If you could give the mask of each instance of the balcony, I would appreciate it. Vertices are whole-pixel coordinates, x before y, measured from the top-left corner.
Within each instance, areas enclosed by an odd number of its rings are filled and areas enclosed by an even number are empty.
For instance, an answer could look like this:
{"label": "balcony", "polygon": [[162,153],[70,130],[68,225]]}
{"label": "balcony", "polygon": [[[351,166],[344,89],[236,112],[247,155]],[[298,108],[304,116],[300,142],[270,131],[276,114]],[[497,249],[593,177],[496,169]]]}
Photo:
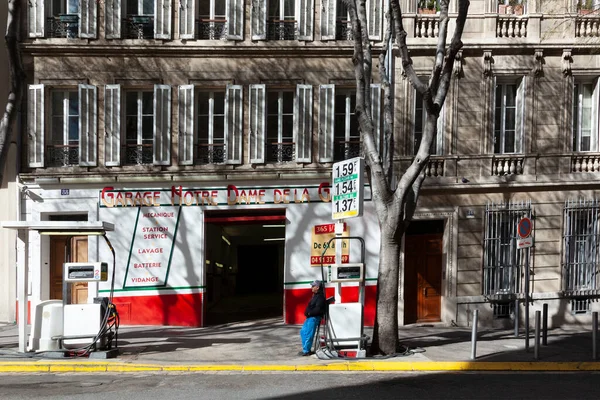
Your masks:
{"label": "balcony", "polygon": [[79,164],[79,144],[73,144],[71,145],[50,145],[46,147],[46,155],[47,163],[48,167],[63,167],[74,166]]}
{"label": "balcony", "polygon": [[431,157],[425,169],[425,177],[444,177],[444,161],[445,161],[443,157]]}
{"label": "balcony", "polygon": [[297,22],[290,20],[271,20],[267,22],[267,40],[296,40],[298,35],[297,26]]}
{"label": "balcony", "polygon": [[136,144],[128,144],[123,147],[124,161],[124,165],[146,165],[153,164],[153,144],[144,144],[140,145]]}
{"label": "balcony", "polygon": [[523,174],[524,156],[494,155],[492,159],[491,172],[491,176],[498,176],[519,175]]}
{"label": "balcony", "polygon": [[201,40],[226,40],[228,35],[227,20],[222,19],[218,19],[213,20],[209,19],[200,19],[196,21],[197,27],[196,31],[197,33],[197,38]]}
{"label": "balcony", "polygon": [[600,37],[600,14],[593,13],[595,14],[578,15],[575,20],[575,37]]}
{"label": "balcony", "polygon": [[417,14],[415,22],[415,38],[437,38],[439,35],[439,15],[433,14]]}
{"label": "balcony", "polygon": [[501,38],[527,38],[528,18],[512,14],[513,15],[498,15],[496,23],[496,37]]}
{"label": "balcony", "polygon": [[67,39],[76,38],[79,36],[79,16],[76,14],[60,14],[55,16],[49,17],[47,19],[47,27],[48,25],[47,34],[47,38],[69,38]]}
{"label": "balcony", "polygon": [[227,151],[225,143],[200,143],[197,148],[197,155],[196,164],[221,164],[225,163],[227,156]]}
{"label": "balcony", "polygon": [[146,15],[128,15],[123,21],[123,39],[150,39],[154,38],[154,16]]}
{"label": "balcony", "polygon": [[354,40],[354,34],[352,29],[352,25],[350,20],[346,20],[338,19],[336,22],[336,40]]}
{"label": "balcony", "polygon": [[339,161],[361,156],[363,155],[362,142],[359,140],[351,140],[349,141],[336,141],[334,144],[334,160]]}
{"label": "balcony", "polygon": [[571,156],[571,172],[579,173],[584,172],[600,172],[600,154],[579,154]]}
{"label": "balcony", "polygon": [[290,162],[295,161],[295,143],[291,142],[273,142],[266,145],[266,161],[275,163]]}

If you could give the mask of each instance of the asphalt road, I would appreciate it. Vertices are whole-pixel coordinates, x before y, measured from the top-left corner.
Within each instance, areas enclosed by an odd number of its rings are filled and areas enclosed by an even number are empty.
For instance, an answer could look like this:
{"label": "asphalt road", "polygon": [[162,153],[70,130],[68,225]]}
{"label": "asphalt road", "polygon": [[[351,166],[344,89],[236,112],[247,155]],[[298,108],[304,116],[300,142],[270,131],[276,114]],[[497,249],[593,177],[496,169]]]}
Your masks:
{"label": "asphalt road", "polygon": [[600,373],[369,373],[296,372],[292,373],[241,373],[129,374],[111,375],[103,373],[94,374],[7,374],[0,376],[0,396],[3,400],[50,399],[99,399],[122,400],[179,399],[308,399],[312,398],[321,400],[376,399],[511,399],[598,399]]}

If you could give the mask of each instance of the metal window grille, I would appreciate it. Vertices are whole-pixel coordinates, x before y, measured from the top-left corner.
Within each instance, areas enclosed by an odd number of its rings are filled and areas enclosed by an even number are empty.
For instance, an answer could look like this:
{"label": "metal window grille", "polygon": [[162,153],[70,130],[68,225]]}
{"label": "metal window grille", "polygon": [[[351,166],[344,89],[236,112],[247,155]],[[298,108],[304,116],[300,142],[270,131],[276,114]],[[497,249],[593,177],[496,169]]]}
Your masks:
{"label": "metal window grille", "polygon": [[580,200],[565,202],[564,216],[563,243],[564,248],[563,269],[562,267],[564,291],[571,294],[590,294],[598,289],[599,227],[599,220],[600,202],[596,200],[587,201]]}
{"label": "metal window grille", "polygon": [[590,312],[590,300],[588,299],[573,299],[571,302],[571,310],[572,314],[586,314]]}
{"label": "metal window grille", "polygon": [[502,303],[494,303],[492,307],[493,307],[493,317],[497,319],[505,319],[510,318],[512,313],[514,309],[514,302],[504,302]]}
{"label": "metal window grille", "polygon": [[526,202],[499,204],[490,203],[486,207],[486,220],[484,247],[484,295],[499,295],[516,294],[521,292],[521,278],[524,262],[523,251],[517,249],[517,225],[520,219],[524,217],[531,218],[532,213],[530,200]]}

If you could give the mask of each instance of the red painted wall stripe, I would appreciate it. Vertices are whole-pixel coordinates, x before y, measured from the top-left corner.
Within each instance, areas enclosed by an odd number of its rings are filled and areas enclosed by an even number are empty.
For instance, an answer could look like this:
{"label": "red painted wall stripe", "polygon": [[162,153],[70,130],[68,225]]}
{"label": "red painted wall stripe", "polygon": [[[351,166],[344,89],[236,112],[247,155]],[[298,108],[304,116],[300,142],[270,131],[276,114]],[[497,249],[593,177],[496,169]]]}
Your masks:
{"label": "red painted wall stripe", "polygon": [[149,296],[132,296],[114,297],[112,302],[116,305],[119,315],[121,324],[128,325],[163,325],[182,326],[201,327],[203,322],[202,318],[203,298],[202,293],[193,293],[191,294],[168,294]]}

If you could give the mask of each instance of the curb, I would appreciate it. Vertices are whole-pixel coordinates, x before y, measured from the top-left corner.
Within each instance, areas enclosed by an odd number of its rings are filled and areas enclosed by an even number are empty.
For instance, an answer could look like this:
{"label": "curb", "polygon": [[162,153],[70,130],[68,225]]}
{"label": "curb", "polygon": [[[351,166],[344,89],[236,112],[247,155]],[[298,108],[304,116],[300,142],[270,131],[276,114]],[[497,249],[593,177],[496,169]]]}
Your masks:
{"label": "curb", "polygon": [[49,373],[72,372],[79,373],[102,372],[109,373],[146,372],[263,372],[352,371],[383,372],[398,371],[403,372],[430,371],[536,371],[540,372],[559,371],[600,371],[600,362],[467,362],[463,361],[455,362],[438,362],[434,361],[414,362],[345,362],[326,364],[287,365],[280,364],[252,365],[217,365],[213,364],[179,365],[143,364],[92,362],[6,362],[0,363],[0,373]]}

